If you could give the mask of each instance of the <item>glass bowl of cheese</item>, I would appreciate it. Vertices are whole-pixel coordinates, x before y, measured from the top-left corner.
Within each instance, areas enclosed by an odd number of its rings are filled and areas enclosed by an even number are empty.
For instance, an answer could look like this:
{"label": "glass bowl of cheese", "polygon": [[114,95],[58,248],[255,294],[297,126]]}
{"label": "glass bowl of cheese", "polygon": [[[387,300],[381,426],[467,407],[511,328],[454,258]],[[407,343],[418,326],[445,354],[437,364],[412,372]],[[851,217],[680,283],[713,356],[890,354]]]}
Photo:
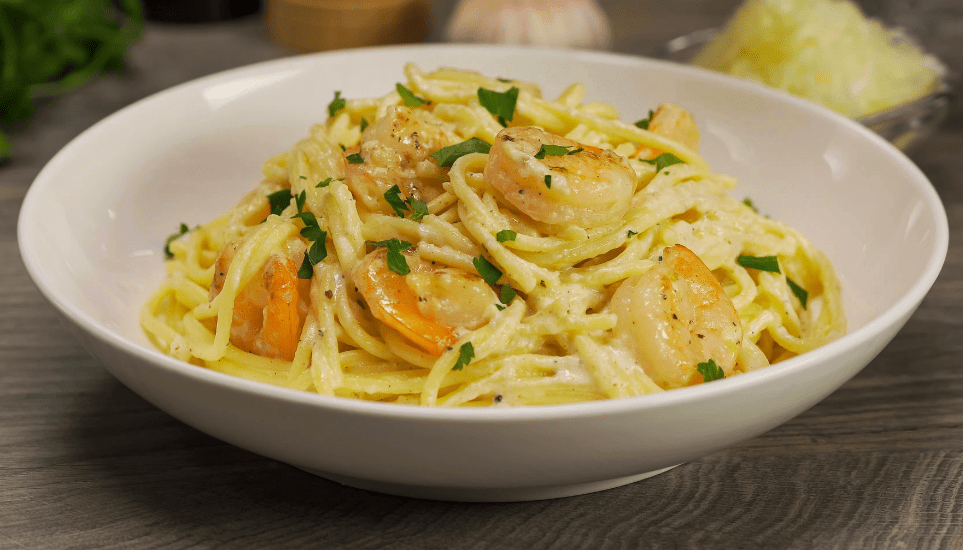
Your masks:
{"label": "glass bowl of cheese", "polygon": [[746,0],[723,27],[700,30],[668,41],[657,53],[659,57],[690,64],[760,82],[821,104],[862,123],[903,150],[908,150],[933,132],[947,114],[953,95],[953,76],[936,57],[926,53],[903,30],[887,28],[882,22],[867,18],[857,6],[848,0]]}

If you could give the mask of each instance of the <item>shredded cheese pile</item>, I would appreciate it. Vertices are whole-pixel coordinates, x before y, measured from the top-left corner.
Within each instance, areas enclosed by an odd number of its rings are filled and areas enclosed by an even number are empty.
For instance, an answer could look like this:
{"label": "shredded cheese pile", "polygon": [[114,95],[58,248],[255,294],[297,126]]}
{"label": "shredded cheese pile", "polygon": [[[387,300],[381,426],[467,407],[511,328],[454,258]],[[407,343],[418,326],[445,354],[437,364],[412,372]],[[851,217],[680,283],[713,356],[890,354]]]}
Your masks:
{"label": "shredded cheese pile", "polygon": [[901,31],[886,28],[879,22],[868,18],[849,0],[747,0],[733,15],[721,34],[703,48],[691,62],[695,65],[754,80],[817,102],[852,118],[862,118],[924,96],[933,91],[942,80],[944,68],[936,58],[926,54]]}

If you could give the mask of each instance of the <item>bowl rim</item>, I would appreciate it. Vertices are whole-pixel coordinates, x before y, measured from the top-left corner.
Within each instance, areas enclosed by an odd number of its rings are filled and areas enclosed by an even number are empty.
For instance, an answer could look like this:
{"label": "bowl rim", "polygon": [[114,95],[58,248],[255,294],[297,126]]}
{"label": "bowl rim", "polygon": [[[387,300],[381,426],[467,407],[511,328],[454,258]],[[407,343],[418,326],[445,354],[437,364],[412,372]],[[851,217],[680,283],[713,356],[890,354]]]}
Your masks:
{"label": "bowl rim", "polygon": [[[774,378],[786,377],[863,345],[915,310],[937,278],[948,252],[949,230],[945,209],[932,183],[913,162],[889,142],[855,121],[819,105],[758,83],[672,61],[618,53],[522,46],[439,44],[414,44],[410,45],[369,47],[294,55],[260,62],[213,73],[158,91],[116,111],[81,132],[51,158],[34,179],[21,206],[17,226],[19,252],[29,275],[40,292],[64,318],[99,340],[156,367],[197,382],[261,396],[355,415],[443,422],[485,422],[492,423],[598,417],[678,405],[741,390],[750,390]],[[433,51],[463,50],[467,52],[553,56],[575,56],[582,60],[607,64],[636,66],[654,64],[747,90],[754,94],[772,95],[823,116],[832,117],[889,151],[912,178],[912,186],[932,213],[931,221],[935,231],[931,253],[923,270],[907,292],[881,313],[861,327],[819,348],[772,366],[714,382],[642,396],[579,403],[517,407],[461,408],[428,407],[367,401],[310,393],[240,378],[180,361],[157,350],[129,340],[105,326],[61,294],[42,270],[38,251],[32,247],[42,206],[39,201],[43,190],[56,186],[56,179],[51,176],[85,141],[107,131],[125,117],[170,95],[186,93],[256,73],[275,71],[286,65],[307,65],[329,57],[377,55],[382,52],[402,50],[419,55],[430,63]]]}

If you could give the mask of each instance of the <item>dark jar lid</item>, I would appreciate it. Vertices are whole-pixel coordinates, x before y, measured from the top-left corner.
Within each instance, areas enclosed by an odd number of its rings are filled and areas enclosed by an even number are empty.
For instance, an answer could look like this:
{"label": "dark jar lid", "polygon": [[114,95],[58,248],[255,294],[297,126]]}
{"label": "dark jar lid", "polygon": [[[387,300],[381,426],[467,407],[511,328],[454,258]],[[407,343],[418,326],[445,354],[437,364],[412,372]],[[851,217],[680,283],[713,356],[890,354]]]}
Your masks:
{"label": "dark jar lid", "polygon": [[144,0],[145,14],[148,20],[176,23],[206,23],[226,20],[253,14],[261,9],[261,0]]}

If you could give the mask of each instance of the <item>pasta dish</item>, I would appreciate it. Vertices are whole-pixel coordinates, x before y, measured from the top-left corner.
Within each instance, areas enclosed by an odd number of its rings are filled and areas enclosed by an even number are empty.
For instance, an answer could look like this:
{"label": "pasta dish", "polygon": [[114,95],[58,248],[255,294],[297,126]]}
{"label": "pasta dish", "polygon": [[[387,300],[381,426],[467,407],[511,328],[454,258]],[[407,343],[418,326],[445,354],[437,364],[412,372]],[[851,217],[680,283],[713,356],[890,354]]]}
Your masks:
{"label": "pasta dish", "polygon": [[624,123],[612,105],[585,101],[585,86],[572,84],[556,99],[544,99],[538,85],[447,68],[426,73],[411,63],[405,67],[406,81],[380,98],[349,98],[336,91],[327,108],[329,117],[289,150],[265,161],[261,182],[222,216],[191,229],[184,225],[167,242],[166,277],[141,309],[141,324],[154,345],[177,359],[231,375],[324,395],[426,406],[508,406],[553,404],[635,396],[704,383],[765,367],[823,345],[845,333],[840,286],[829,260],[797,231],[756,211],[751,202],[729,196],[736,179],[713,172],[698,153],[700,135],[693,116],[683,108],[666,102],[635,123]]}

